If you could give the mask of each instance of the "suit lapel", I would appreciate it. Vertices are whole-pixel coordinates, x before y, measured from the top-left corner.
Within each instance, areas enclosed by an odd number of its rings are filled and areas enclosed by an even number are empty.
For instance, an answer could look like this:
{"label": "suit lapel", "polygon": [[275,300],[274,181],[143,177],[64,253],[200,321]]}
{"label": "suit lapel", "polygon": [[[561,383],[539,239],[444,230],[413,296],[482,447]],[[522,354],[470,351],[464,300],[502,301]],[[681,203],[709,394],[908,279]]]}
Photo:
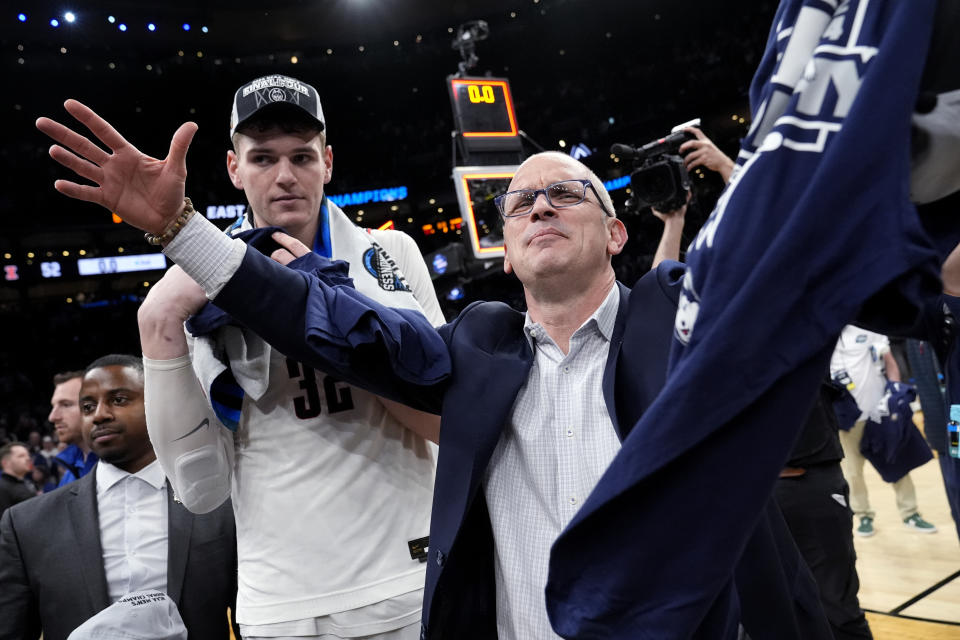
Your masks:
{"label": "suit lapel", "polygon": [[167,594],[179,607],[189,550],[193,520],[193,516],[181,505],[175,502],[169,481],[166,485],[168,508],[168,551]]}
{"label": "suit lapel", "polygon": [[619,282],[616,282],[620,295],[618,308],[614,327],[611,337],[608,356],[605,366],[602,384],[602,389],[605,402],[609,415],[618,435],[622,442],[624,434],[619,423],[614,391],[615,375],[617,368],[617,363],[621,352],[629,302],[630,290]]}
{"label": "suit lapel", "polygon": [[77,552],[77,561],[81,568],[84,585],[91,611],[95,613],[107,607],[110,603],[104,567],[98,513],[95,476],[97,467],[93,471],[79,480],[72,483],[64,490],[68,492],[68,510]]}

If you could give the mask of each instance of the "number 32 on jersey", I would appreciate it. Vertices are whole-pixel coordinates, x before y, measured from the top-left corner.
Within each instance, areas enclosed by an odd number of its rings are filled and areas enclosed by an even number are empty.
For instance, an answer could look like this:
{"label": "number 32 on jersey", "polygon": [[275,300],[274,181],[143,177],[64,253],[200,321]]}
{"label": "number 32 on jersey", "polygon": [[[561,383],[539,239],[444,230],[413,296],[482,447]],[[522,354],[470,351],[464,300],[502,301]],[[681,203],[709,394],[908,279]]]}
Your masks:
{"label": "number 32 on jersey", "polygon": [[295,360],[288,357],[286,361],[288,374],[291,379],[299,379],[299,385],[305,394],[294,399],[294,407],[297,417],[301,419],[310,419],[318,417],[323,409],[320,396],[321,386],[325,401],[328,408],[328,413],[332,414],[353,409],[354,405],[351,390],[347,384],[330,375],[323,375],[322,382],[318,381],[316,372],[313,368],[305,367]]}

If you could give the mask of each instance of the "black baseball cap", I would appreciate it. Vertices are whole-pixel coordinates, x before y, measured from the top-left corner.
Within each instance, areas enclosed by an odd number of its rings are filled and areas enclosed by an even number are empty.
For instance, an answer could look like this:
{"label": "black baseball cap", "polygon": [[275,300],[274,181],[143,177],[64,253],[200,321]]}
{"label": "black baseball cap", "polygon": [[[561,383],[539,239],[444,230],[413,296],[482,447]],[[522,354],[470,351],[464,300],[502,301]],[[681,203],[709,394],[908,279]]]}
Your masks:
{"label": "black baseball cap", "polygon": [[325,121],[317,91],[314,87],[289,76],[276,74],[258,78],[241,86],[235,93],[230,122],[230,137],[234,135],[236,129],[255,114],[268,107],[272,108],[278,105],[288,105],[301,109],[317,122],[322,132],[325,128]]}

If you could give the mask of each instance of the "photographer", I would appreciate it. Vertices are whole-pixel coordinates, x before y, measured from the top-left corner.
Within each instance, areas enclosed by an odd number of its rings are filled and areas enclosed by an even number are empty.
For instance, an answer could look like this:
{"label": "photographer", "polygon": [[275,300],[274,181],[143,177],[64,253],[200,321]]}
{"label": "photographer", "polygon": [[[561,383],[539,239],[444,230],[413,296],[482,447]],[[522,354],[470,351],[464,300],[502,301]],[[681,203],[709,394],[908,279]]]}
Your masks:
{"label": "photographer", "polygon": [[656,268],[664,259],[679,260],[686,213],[692,194],[689,175],[692,170],[701,166],[719,173],[726,185],[734,169],[734,162],[719,150],[716,146],[699,128],[699,118],[676,127],[669,135],[637,148],[621,144],[614,144],[610,151],[626,159],[633,158],[636,167],[631,175],[631,183],[635,196],[627,205],[629,209],[649,205],[654,216],[664,222],[664,230],[655,253],[651,269]]}

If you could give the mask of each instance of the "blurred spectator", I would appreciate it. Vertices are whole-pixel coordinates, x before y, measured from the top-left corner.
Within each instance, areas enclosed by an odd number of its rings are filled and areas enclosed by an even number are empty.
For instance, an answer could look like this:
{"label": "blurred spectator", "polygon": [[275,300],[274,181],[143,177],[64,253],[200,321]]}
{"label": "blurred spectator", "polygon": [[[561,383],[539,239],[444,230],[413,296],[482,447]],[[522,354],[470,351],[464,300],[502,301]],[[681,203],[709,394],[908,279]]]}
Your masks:
{"label": "blurred spectator", "polygon": [[29,432],[27,441],[28,449],[31,455],[37,454],[41,449],[41,435],[39,431],[33,430]]}
{"label": "blurred spectator", "polygon": [[19,442],[12,442],[0,448],[0,466],[3,470],[0,474],[0,516],[8,508],[27,499],[35,496],[36,492],[32,484],[28,484],[25,478],[33,467],[29,451],[26,444]]}
{"label": "blurred spectator", "polygon": [[[852,428],[839,433],[844,455],[841,465],[850,489],[850,504],[858,524],[855,534],[867,538],[875,534],[874,521],[875,513],[870,507],[867,489],[863,476],[864,457],[861,451],[861,442],[868,419],[879,422],[878,412],[888,381],[898,382],[901,378],[898,366],[890,350],[888,337],[849,324],[843,329],[831,359],[830,370],[832,379],[848,390],[855,400],[860,414]],[[893,484],[898,509],[905,526],[911,530],[923,533],[936,533],[936,526],[922,518],[918,512],[916,490],[908,472]]]}
{"label": "blurred spectator", "polygon": [[39,466],[35,465],[33,469],[31,477],[38,494],[47,493],[56,489],[58,484],[56,478],[51,473],[50,469],[45,466]]}
{"label": "blurred spectator", "polygon": [[60,442],[69,445],[54,458],[64,471],[58,486],[63,486],[84,476],[93,468],[97,461],[97,455],[91,452],[89,443],[85,441],[81,430],[82,418],[78,401],[83,371],[71,371],[55,375],[53,379],[55,387],[50,403],[51,409],[48,419],[55,426]]}
{"label": "blurred spectator", "polygon": [[42,439],[41,447],[39,454],[45,461],[45,466],[52,472],[55,463],[53,459],[57,456],[58,451],[51,435],[45,435]]}

